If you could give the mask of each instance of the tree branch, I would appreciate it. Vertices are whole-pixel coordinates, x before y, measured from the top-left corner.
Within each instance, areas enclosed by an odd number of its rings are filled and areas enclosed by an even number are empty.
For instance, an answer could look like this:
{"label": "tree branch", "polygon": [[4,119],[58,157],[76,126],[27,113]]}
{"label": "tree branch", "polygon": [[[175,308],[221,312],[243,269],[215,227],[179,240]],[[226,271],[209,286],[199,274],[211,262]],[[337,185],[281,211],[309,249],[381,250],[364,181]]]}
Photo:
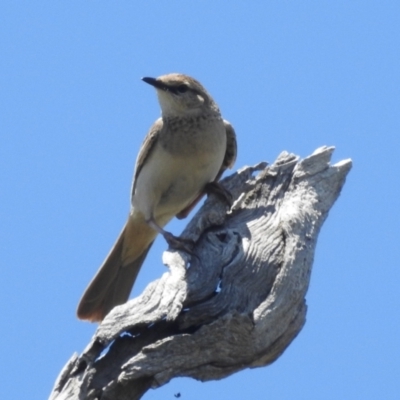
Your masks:
{"label": "tree branch", "polygon": [[305,323],[306,309],[305,296],[308,288],[316,243],[319,231],[333,204],[339,195],[347,174],[351,167],[351,160],[345,160],[334,165],[329,164],[334,147],[322,147],[301,162],[297,156],[283,152],[271,167],[263,163],[253,167],[245,167],[222,181],[235,200],[231,211],[212,194],[181,235],[196,241],[194,255],[168,250],[163,255],[163,261],[170,269],[161,278],[149,284],[141,296],[113,309],[100,325],[88,346],[79,358],[75,353],[59,375],[51,396],[51,400],[70,399],[137,400],[150,388],[160,387],[176,376],[186,376],[201,380],[220,379],[245,368],[261,367],[270,364],[278,358],[300,331]]}

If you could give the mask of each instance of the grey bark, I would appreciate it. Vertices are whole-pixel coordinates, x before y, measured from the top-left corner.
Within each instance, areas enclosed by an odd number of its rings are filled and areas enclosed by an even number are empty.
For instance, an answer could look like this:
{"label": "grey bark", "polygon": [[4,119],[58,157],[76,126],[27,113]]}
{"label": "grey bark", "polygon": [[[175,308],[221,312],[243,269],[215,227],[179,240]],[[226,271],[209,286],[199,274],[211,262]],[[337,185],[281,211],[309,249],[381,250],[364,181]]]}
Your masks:
{"label": "grey bark", "polygon": [[98,327],[91,341],[81,355],[74,354],[58,377],[50,397],[53,400],[68,399],[137,400],[150,388],[156,388],[179,376],[185,376],[204,381],[223,378],[245,368],[261,367],[270,364],[280,356],[304,326],[307,308],[305,298],[308,287],[318,233],[333,204],[339,195],[347,174],[351,168],[351,160],[345,160],[330,166],[333,147],[322,147],[303,160],[284,151],[271,166],[261,163],[253,167],[246,167],[224,179],[222,183],[232,194],[234,203],[230,210],[221,200],[211,195],[181,235],[196,241],[194,255],[170,250],[163,253],[163,261],[170,269],[161,278],[149,284],[141,295],[125,304],[114,308]]}

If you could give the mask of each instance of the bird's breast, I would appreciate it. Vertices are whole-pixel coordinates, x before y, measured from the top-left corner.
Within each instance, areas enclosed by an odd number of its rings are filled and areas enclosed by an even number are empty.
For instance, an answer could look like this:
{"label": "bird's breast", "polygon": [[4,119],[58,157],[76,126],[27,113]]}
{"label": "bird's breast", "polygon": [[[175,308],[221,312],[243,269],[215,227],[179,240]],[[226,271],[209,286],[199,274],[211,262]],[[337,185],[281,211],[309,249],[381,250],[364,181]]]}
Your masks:
{"label": "bird's breast", "polygon": [[137,178],[132,203],[134,209],[144,214],[145,218],[156,217],[170,219],[193,201],[206,184],[214,180],[220,170],[226,150],[226,135],[225,128],[221,119],[212,122],[200,123],[196,125],[185,123],[167,126],[167,130],[163,130],[162,134],[144,164]]}
{"label": "bird's breast", "polygon": [[226,133],[222,118],[218,115],[208,114],[201,114],[203,115],[187,118],[170,118],[164,121],[164,127],[160,137],[160,143],[163,148],[170,153],[178,156],[188,154],[192,156],[200,156],[207,153],[211,157],[219,156],[221,152],[225,153],[226,145]]}

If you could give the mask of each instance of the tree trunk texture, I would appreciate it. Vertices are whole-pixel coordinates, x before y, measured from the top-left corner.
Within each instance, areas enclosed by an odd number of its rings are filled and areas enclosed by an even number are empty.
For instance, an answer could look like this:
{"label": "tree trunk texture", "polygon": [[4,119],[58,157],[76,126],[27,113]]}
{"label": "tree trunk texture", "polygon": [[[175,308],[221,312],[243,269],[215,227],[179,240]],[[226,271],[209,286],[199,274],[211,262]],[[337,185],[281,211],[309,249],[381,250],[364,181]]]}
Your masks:
{"label": "tree trunk texture", "polygon": [[98,327],[91,341],[81,355],[74,354],[60,373],[50,396],[50,400],[71,399],[131,400],[140,399],[149,388],[155,388],[165,384],[175,377],[190,377],[203,381],[221,379],[245,368],[261,367],[272,363],[281,355],[304,326],[307,308],[305,298],[309,283],[315,248],[319,231],[333,204],[339,195],[351,166],[351,160],[345,160],[333,165],[329,164],[334,147],[322,147],[303,160],[284,151],[270,167],[265,163],[243,168],[222,181],[223,186],[231,192],[234,202],[231,208],[214,195],[210,196],[182,233],[182,237],[194,240],[196,244],[192,255],[183,252],[170,250],[163,253],[163,261],[170,269],[159,279],[149,284],[140,296],[112,310]]}

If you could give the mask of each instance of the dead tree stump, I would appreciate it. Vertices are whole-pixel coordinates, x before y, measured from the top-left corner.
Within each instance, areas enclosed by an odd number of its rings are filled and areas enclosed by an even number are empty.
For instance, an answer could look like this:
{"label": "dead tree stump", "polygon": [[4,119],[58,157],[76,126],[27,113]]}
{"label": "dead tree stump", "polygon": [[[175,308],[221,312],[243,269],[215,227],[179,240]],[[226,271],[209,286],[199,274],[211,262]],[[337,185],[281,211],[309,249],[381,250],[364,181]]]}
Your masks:
{"label": "dead tree stump", "polygon": [[132,400],[140,398],[150,388],[159,387],[175,377],[185,376],[204,381],[223,378],[242,369],[265,366],[276,360],[301,330],[305,322],[307,308],[305,298],[309,283],[315,248],[319,231],[333,204],[339,195],[347,174],[351,168],[351,159],[329,165],[333,147],[322,147],[303,160],[284,151],[270,167],[263,163],[253,167],[245,167],[222,181],[223,185],[233,194],[234,202],[231,210],[212,194],[181,235],[196,241],[194,255],[168,250],[163,255],[163,261],[170,269],[161,278],[149,284],[141,295],[125,304],[114,308],[99,326],[93,338],[81,355],[74,354],[60,373],[50,398],[51,400],[70,399]]}

